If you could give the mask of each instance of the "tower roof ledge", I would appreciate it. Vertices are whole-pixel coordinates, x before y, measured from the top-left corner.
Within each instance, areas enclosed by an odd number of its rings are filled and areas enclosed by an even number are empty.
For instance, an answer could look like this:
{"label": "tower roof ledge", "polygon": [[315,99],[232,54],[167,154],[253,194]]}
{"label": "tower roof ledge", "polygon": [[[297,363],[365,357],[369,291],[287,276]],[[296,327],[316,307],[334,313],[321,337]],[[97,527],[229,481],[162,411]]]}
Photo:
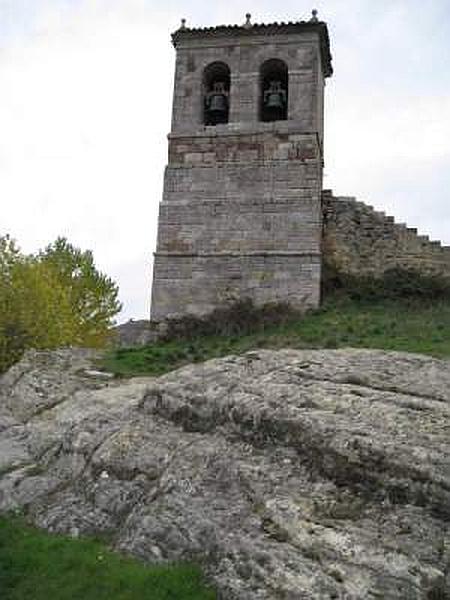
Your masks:
{"label": "tower roof ledge", "polygon": [[328,29],[326,22],[316,20],[291,22],[276,22],[268,24],[261,23],[250,24],[249,19],[242,25],[221,25],[212,27],[196,28],[190,28],[186,27],[184,18],[181,27],[172,34],[172,43],[176,48],[181,41],[198,39],[228,37],[239,35],[240,36],[269,35],[314,32],[319,34],[323,71],[325,77],[331,76],[333,72]]}

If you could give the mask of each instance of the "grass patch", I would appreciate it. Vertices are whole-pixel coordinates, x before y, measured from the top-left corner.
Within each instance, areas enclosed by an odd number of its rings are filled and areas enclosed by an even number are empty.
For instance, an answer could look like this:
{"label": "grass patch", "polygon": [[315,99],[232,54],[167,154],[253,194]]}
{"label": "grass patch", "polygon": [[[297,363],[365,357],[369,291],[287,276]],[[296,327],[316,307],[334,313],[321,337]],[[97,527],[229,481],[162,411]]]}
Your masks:
{"label": "grass patch", "polygon": [[197,362],[230,354],[239,354],[259,347],[274,348],[288,347],[297,348],[339,348],[343,347],[374,348],[421,353],[442,357],[450,357],[450,299],[443,297],[436,299],[422,296],[391,298],[356,298],[343,294],[335,294],[327,299],[321,308],[302,317],[291,314],[281,322],[271,324],[267,321],[257,322],[252,331],[245,327],[241,333],[237,332],[230,335],[200,333],[196,335],[194,329],[186,335],[142,347],[119,349],[106,354],[102,367],[121,376],[148,375],[159,375],[190,362]]}
{"label": "grass patch", "polygon": [[2,600],[183,600],[215,600],[216,593],[206,586],[200,570],[193,565],[154,566],[150,567],[107,550],[103,544],[95,540],[85,539],[74,540],[63,536],[48,534],[30,527],[17,518],[0,518],[0,588]]}

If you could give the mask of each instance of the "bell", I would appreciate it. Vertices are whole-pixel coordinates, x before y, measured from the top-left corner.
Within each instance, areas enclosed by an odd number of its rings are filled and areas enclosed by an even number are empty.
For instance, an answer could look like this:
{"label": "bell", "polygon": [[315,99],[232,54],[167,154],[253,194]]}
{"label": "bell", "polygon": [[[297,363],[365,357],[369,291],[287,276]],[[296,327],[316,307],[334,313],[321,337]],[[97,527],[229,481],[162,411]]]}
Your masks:
{"label": "bell", "polygon": [[228,93],[223,82],[215,82],[211,91],[207,93],[205,100],[206,116],[206,124],[213,125],[228,122]]}
{"label": "bell", "polygon": [[211,113],[214,112],[221,113],[225,113],[227,110],[227,101],[226,96],[222,93],[218,93],[216,94],[212,94],[209,99],[209,105],[207,110]]}
{"label": "bell", "polygon": [[284,109],[286,100],[286,94],[285,90],[281,87],[281,82],[277,81],[271,81],[268,89],[264,93],[264,108],[271,110],[281,111]]}
{"label": "bell", "polygon": [[275,109],[279,110],[283,109],[283,105],[282,96],[280,92],[275,92],[267,94],[266,99],[265,106],[269,109]]}

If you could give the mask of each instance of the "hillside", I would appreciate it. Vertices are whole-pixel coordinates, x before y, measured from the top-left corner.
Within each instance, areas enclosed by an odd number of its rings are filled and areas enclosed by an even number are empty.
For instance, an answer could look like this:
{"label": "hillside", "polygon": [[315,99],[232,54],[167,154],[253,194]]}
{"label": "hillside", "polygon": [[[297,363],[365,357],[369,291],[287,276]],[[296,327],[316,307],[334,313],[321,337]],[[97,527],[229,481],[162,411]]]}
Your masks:
{"label": "hillside", "polygon": [[183,323],[179,331],[168,339],[141,346],[127,347],[134,340],[137,344],[147,333],[147,323],[131,323],[122,334],[124,347],[110,352],[103,363],[106,369],[123,376],[142,375],[159,375],[190,362],[197,362],[234,353],[240,353],[257,348],[340,348],[351,347],[406,351],[427,354],[437,357],[450,357],[450,302],[447,288],[441,289],[422,279],[400,281],[398,272],[392,272],[392,280],[383,286],[369,279],[365,286],[360,278],[353,291],[331,294],[320,309],[304,315],[291,314],[285,306],[278,306],[258,312],[251,303],[241,303],[229,311],[217,311],[213,317],[203,322]]}

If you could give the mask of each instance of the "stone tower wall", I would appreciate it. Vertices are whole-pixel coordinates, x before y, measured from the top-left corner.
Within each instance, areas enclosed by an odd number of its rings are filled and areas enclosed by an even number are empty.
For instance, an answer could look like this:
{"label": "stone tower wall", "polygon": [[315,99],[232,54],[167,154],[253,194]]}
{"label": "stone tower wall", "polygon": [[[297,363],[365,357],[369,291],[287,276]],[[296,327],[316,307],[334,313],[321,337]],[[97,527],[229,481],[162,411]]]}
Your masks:
{"label": "stone tower wall", "polygon": [[216,61],[222,62],[229,66],[231,74],[230,101],[230,123],[215,129],[218,136],[225,131],[250,132],[255,124],[260,125],[269,130],[273,129],[273,124],[261,124],[258,117],[259,105],[260,66],[267,60],[275,58],[286,62],[289,74],[289,94],[288,121],[296,124],[296,129],[323,133],[323,101],[322,97],[323,73],[319,34],[315,32],[287,33],[278,34],[273,32],[257,34],[252,34],[241,30],[238,34],[217,37],[204,36],[183,40],[177,44],[171,133],[197,132],[203,128],[202,114],[203,100],[203,75],[206,67]]}
{"label": "stone tower wall", "polygon": [[[246,297],[252,298],[257,305],[277,301],[289,302],[297,308],[316,307],[320,300],[321,241],[322,223],[321,198],[322,181],[323,81],[320,36],[312,30],[293,34],[251,35],[247,32],[229,36],[188,38],[177,45],[177,53],[172,130],[169,136],[169,161],[165,174],[163,199],[160,205],[157,249],[155,256],[152,298],[152,320],[158,320],[174,314],[204,314],[221,305]],[[287,121],[258,122],[259,98],[259,70],[262,63],[271,58],[283,59],[289,67],[289,108]],[[230,123],[212,127],[202,125],[202,78],[205,67],[217,59],[227,63],[231,73],[230,104]]]}
{"label": "stone tower wall", "polygon": [[396,267],[412,270],[425,274],[439,274],[450,278],[450,247],[442,246],[438,241],[431,241],[426,235],[418,235],[417,229],[395,222],[394,218],[350,197],[334,197],[330,191],[323,191],[323,206],[324,222],[322,249],[324,261],[343,272],[357,276],[371,275],[377,277],[382,275],[384,271]]}

